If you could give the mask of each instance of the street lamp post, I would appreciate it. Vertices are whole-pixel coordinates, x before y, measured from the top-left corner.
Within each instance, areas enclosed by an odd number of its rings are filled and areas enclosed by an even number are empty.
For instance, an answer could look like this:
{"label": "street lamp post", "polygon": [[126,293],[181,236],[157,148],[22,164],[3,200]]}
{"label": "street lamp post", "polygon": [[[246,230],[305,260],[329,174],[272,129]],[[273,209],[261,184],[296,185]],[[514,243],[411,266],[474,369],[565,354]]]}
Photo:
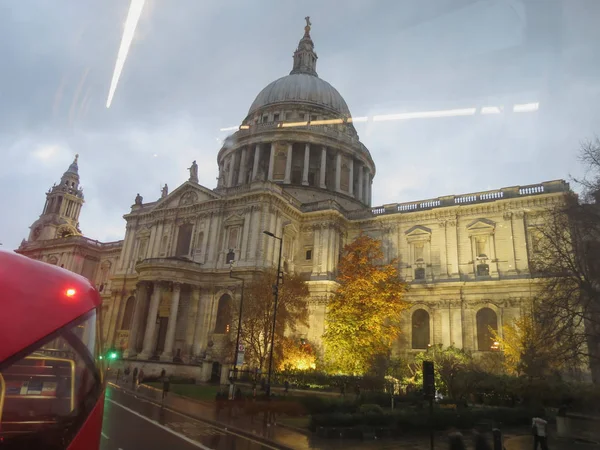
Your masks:
{"label": "street lamp post", "polygon": [[237,379],[237,366],[239,351],[241,330],[242,316],[244,296],[244,279],[240,277],[233,276],[232,271],[233,266],[235,259],[235,254],[233,250],[230,250],[227,256],[227,260],[230,265],[230,278],[238,280],[242,282],[240,306],[238,321],[237,333],[235,350],[234,365],[233,364],[234,379]]}
{"label": "street lamp post", "polygon": [[278,237],[272,233],[268,231],[263,231],[263,233],[278,240],[279,240],[279,248],[277,272],[276,284],[273,287],[274,303],[273,322],[272,324],[271,343],[269,361],[268,377],[267,382],[267,398],[270,399],[271,385],[271,381],[273,365],[273,356],[275,335],[276,321],[277,310],[278,302],[278,294],[280,277],[281,269],[281,263],[282,247],[283,241],[281,237]]}

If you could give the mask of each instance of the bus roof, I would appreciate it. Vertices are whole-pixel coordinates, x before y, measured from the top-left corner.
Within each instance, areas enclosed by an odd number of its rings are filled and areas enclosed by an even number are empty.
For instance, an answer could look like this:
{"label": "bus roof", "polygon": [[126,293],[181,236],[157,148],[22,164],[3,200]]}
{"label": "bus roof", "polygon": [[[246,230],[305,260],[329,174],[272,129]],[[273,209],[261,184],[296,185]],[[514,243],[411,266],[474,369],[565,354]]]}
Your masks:
{"label": "bus roof", "polygon": [[87,279],[70,271],[17,254],[13,252],[0,250],[0,363],[9,357],[19,352],[101,304],[101,300],[97,291]]}

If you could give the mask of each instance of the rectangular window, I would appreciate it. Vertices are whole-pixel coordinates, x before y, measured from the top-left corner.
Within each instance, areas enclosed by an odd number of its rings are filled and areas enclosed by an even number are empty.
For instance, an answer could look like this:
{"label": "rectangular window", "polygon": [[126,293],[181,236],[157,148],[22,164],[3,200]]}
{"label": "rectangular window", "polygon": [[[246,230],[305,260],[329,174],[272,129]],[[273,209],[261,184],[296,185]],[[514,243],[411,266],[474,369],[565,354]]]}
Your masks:
{"label": "rectangular window", "polygon": [[304,113],[300,113],[299,116],[299,118],[301,121],[305,120],[305,115]]}
{"label": "rectangular window", "polygon": [[279,117],[280,117],[279,113],[275,113],[274,116],[274,122],[278,122],[279,121]]}
{"label": "rectangular window", "polygon": [[415,262],[419,261],[419,260],[423,261],[424,247],[422,243],[416,243],[414,247]]}
{"label": "rectangular window", "polygon": [[176,255],[181,257],[189,255],[191,240],[192,236],[193,224],[182,224],[179,228],[177,240]]}
{"label": "rectangular window", "polygon": [[291,120],[291,118],[292,114],[290,112],[286,112],[285,114],[285,118],[286,122],[287,120]]}
{"label": "rectangular window", "polygon": [[308,260],[312,260],[312,249],[307,249],[306,251],[306,255],[305,259]]}
{"label": "rectangular window", "polygon": [[487,256],[487,238],[483,236],[481,236],[476,238],[476,256],[479,258],[486,258]]}
{"label": "rectangular window", "polygon": [[265,123],[269,122],[268,121],[268,115],[264,115],[262,118],[262,122]]}
{"label": "rectangular window", "polygon": [[317,116],[315,115],[311,115],[310,118],[311,121],[315,121],[317,120]]}
{"label": "rectangular window", "polygon": [[229,233],[228,245],[228,249],[235,249],[237,248],[237,244],[239,231],[239,227],[233,227],[235,228],[230,228]]}

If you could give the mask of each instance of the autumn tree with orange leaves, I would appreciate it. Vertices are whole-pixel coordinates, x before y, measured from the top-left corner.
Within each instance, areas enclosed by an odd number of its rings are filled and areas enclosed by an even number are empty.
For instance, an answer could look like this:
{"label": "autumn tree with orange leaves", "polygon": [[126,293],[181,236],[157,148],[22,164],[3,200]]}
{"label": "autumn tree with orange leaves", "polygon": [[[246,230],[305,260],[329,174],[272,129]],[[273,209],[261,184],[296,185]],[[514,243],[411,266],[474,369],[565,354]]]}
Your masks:
{"label": "autumn tree with orange leaves", "polygon": [[403,296],[408,286],[399,278],[395,260],[388,264],[382,264],[383,254],[381,241],[377,240],[365,235],[360,235],[356,240],[345,246],[343,255],[338,265],[338,288],[328,305],[326,319],[326,330],[324,336],[325,357],[331,371],[353,374],[363,374],[369,372],[376,359],[388,356],[392,345],[400,333],[400,312],[408,306]]}
{"label": "autumn tree with orange leaves", "polygon": [[[246,286],[241,328],[240,339],[245,348],[245,359],[251,366],[265,370],[268,364],[270,348],[273,340],[272,332],[274,305],[273,286],[276,282],[276,272],[271,270],[259,275]],[[307,284],[299,275],[291,273],[285,275],[284,283],[280,285],[275,332],[274,359],[274,368],[279,366],[289,345],[287,336],[294,336],[300,328],[307,327],[309,314],[308,305],[309,292]],[[234,311],[233,318],[238,316],[239,310]]]}

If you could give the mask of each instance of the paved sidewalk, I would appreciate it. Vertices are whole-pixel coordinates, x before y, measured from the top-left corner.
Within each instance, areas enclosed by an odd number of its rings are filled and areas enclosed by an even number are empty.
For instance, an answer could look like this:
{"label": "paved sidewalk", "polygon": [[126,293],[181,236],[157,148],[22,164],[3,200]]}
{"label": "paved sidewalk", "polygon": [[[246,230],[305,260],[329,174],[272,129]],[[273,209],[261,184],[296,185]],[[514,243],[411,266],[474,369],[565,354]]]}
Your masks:
{"label": "paved sidewalk", "polygon": [[[347,439],[325,439],[275,423],[271,424],[265,423],[262,414],[253,418],[237,414],[235,410],[230,414],[225,410],[217,414],[214,402],[196,400],[169,393],[163,404],[168,408],[195,418],[224,426],[241,434],[251,435],[285,448],[304,450],[376,450],[430,450],[429,436],[408,436],[401,438],[367,441]],[[521,435],[518,430],[511,433],[508,429],[504,439],[505,450],[529,450],[533,448],[532,437],[527,435]],[[162,390],[142,384],[136,392],[131,389],[131,383],[121,382],[117,386],[129,392],[157,403],[161,403]],[[600,449],[598,445],[579,443],[559,439],[551,436],[549,442],[549,450],[575,450]],[[435,439],[435,449],[447,449],[447,441],[445,433],[438,433]],[[473,448],[469,436],[464,436],[468,448]]]}

